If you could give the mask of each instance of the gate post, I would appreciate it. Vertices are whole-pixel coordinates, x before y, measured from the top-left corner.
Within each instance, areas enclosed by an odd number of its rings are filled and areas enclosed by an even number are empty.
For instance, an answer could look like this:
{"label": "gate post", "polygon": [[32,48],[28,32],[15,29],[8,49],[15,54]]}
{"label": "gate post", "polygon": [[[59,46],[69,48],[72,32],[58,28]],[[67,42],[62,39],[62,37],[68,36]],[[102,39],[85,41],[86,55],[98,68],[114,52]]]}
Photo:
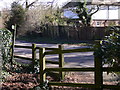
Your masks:
{"label": "gate post", "polygon": [[34,68],[36,56],[36,44],[32,44],[32,68],[33,70],[32,71],[34,72]]}
{"label": "gate post", "polygon": [[101,56],[95,56],[94,62],[95,66],[95,73],[94,77],[95,75],[95,80],[96,90],[102,90],[103,89],[102,84],[103,86],[103,75],[102,64],[102,60]]}
{"label": "gate post", "polygon": [[44,84],[46,78],[45,69],[46,66],[45,62],[45,58],[44,54],[45,52],[45,48],[39,48],[39,57],[40,69],[40,86],[42,87]]}
{"label": "gate post", "polygon": [[[59,68],[63,68],[64,66],[64,54],[60,53],[59,56]],[[60,80],[63,80],[64,78],[64,72],[60,71],[59,73],[60,77]],[[59,45],[59,50],[63,50],[63,46],[61,45]]]}
{"label": "gate post", "polygon": [[15,42],[16,30],[16,24],[14,25],[12,25],[13,34],[12,39],[12,48],[10,49],[12,49],[10,62],[12,67],[14,56],[14,48]]}

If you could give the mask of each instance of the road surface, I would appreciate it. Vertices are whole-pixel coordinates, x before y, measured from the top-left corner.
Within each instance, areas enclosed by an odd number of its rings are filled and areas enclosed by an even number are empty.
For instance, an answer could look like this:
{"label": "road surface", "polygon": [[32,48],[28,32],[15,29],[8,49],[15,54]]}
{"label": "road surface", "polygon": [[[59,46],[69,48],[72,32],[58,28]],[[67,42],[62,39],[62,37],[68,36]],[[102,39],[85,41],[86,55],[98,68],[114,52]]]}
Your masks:
{"label": "road surface", "polygon": [[[65,63],[65,67],[93,67],[94,65],[94,59],[93,52],[79,52],[77,53],[70,53],[64,54],[64,58],[66,65]],[[19,48],[15,48],[14,54],[17,55],[27,57],[32,57],[32,56],[31,52],[32,53],[31,49]],[[64,44],[64,49],[72,49],[85,48],[89,46],[82,46],[78,44],[74,45],[72,45]],[[38,46],[42,47],[57,48],[58,46],[58,44],[35,44]],[[47,60],[51,60],[56,61],[58,60],[58,55],[47,55],[46,58]],[[16,44],[17,45],[27,46],[31,46],[32,44],[33,43],[29,43],[21,42],[17,41]],[[22,60],[22,61],[20,60],[20,62],[27,63],[29,63],[28,61],[26,62],[26,60]],[[56,65],[50,64],[47,66],[58,66]],[[38,56],[39,56],[38,50],[37,53],[36,57],[39,58]],[[18,61],[19,63],[19,60],[17,60]]]}

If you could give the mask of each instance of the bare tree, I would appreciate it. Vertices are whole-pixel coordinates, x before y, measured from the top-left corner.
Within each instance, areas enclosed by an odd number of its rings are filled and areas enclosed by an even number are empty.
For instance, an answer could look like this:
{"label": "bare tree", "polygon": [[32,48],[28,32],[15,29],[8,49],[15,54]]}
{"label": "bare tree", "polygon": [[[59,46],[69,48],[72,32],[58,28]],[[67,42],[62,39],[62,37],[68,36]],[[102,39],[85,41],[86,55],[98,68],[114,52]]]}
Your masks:
{"label": "bare tree", "polygon": [[29,3],[28,4],[28,0],[25,0],[25,2],[26,10],[30,9],[28,8],[34,5],[38,0],[34,0],[33,2]]}
{"label": "bare tree", "polygon": [[46,15],[52,17],[50,6],[51,5],[45,5],[41,3],[40,5],[30,9],[26,11],[26,20],[23,24],[21,28],[20,27],[21,35],[22,35],[28,32],[31,32],[36,30],[41,31],[39,27],[43,25],[44,24],[48,23],[48,21],[46,19]]}
{"label": "bare tree", "polygon": [[[52,5],[55,3],[55,0],[51,1],[53,2],[47,3],[40,3],[39,1],[39,5],[37,4],[36,6],[34,3],[34,8],[31,8],[26,11],[26,19],[19,31],[22,31],[20,32],[22,36],[23,35],[27,33],[28,32],[42,32],[42,29],[44,28],[40,28],[43,27],[45,28],[46,25],[60,25],[64,23],[64,21],[61,17],[62,12],[61,11],[59,8],[55,8],[59,6],[56,6]],[[26,3],[28,3],[27,1]],[[27,5],[28,7],[28,4]]]}
{"label": "bare tree", "polygon": [[76,2],[77,4],[78,5],[72,8],[68,8],[68,10],[70,10],[75,13],[76,13],[76,14],[81,22],[82,26],[90,26],[91,18],[92,20],[92,15],[96,13],[99,9],[99,6],[97,5],[94,7],[91,6],[87,7],[87,3],[86,0],[83,1],[85,2]]}

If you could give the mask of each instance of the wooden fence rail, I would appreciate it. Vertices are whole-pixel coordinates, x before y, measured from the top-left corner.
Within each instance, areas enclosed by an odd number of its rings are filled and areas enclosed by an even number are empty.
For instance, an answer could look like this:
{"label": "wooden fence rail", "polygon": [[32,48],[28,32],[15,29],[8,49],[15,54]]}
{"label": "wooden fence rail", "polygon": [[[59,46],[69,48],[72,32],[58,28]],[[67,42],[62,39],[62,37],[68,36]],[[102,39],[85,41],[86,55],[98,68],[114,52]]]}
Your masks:
{"label": "wooden fence rail", "polygon": [[[32,64],[31,64],[34,70],[35,59],[36,60],[40,60],[36,58],[36,50],[40,48],[41,47],[37,47],[36,44],[32,44],[32,46],[23,46],[19,45],[15,45],[14,44],[15,48],[20,48],[31,49],[32,51],[32,58],[25,57],[16,55],[14,55],[14,58],[25,59],[23,60],[28,60],[32,61]],[[59,64],[59,62],[55,61],[46,60],[46,63],[57,64]],[[51,48],[45,47],[45,50],[59,50],[59,48]]]}
{"label": "wooden fence rail", "polygon": [[[83,52],[89,52],[94,50],[91,48],[85,48],[75,49],[65,50],[64,51],[63,46],[59,45],[58,48],[46,48],[36,47],[35,43],[34,45],[33,43],[31,47],[29,46],[16,46],[15,44],[15,48],[28,48],[32,49],[32,58],[30,59],[31,58],[26,58],[18,56],[13,56],[16,58],[28,59],[33,61],[33,64],[35,59],[36,61],[36,49],[39,49],[39,59],[37,59],[40,63],[40,86],[43,86],[45,81],[46,81],[46,72],[53,71],[59,72],[60,78],[60,79],[64,79],[64,72],[73,72],[71,71],[80,72],[94,72],[95,84],[87,84],[75,83],[71,83],[55,82],[48,82],[49,86],[53,85],[54,86],[65,86],[80,87],[91,88],[95,88],[95,90],[102,90],[104,88],[119,90],[120,90],[120,86],[116,85],[104,85],[103,82],[103,72],[112,71],[120,72],[120,68],[112,68],[102,67],[102,59],[99,57],[95,57],[94,62],[94,67],[80,68],[64,68],[64,53],[68,53]],[[57,62],[52,61],[48,61],[45,59],[46,55],[51,55],[53,54],[58,54],[59,56],[59,61]],[[59,64],[59,68],[47,68],[46,65],[47,61],[49,63],[52,63]],[[53,50],[51,51],[46,51],[48,50]]]}
{"label": "wooden fence rail", "polygon": [[[44,71],[42,68],[41,70],[43,70],[43,71],[41,71],[45,73],[50,71],[65,72],[69,72],[73,71],[78,72],[84,72],[82,71],[87,72],[94,72],[95,84],[87,84],[75,83],[71,83],[55,82],[49,82],[50,87],[51,85],[60,86],[65,86],[80,87],[95,88],[97,90],[103,90],[103,88],[110,88],[108,89],[112,88],[117,89],[119,90],[120,88],[120,86],[114,85],[104,85],[103,82],[103,72],[110,71],[115,71],[120,72],[120,69],[112,68],[106,68],[102,67],[102,59],[99,57],[95,57],[94,62],[94,67],[84,68],[65,68],[62,66],[58,68],[46,68],[44,67]],[[60,50],[48,51],[43,53],[43,58],[47,55],[57,54],[61,54],[64,55],[62,54],[67,53],[82,52],[89,52],[94,50],[91,48],[80,48],[82,49],[78,49],[64,50]],[[42,80],[40,84],[43,85],[45,80],[45,77],[43,81],[42,77],[41,80]],[[64,77],[63,75],[65,74],[61,74],[62,80]],[[60,62],[63,63],[64,66],[64,62]],[[64,58],[63,55],[62,58]],[[44,65],[44,61],[43,64]]]}

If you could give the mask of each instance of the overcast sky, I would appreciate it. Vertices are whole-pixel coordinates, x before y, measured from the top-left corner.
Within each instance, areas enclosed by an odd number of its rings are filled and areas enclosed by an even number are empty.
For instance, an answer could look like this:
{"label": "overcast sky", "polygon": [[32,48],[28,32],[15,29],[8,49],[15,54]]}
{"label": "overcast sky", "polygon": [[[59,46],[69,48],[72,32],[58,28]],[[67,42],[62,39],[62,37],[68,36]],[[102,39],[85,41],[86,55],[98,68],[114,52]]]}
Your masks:
{"label": "overcast sky", "polygon": [[[9,8],[11,3],[14,1],[18,1],[20,0],[0,0],[0,10],[3,8]],[[61,5],[66,2],[71,0],[55,0],[55,3],[59,3],[57,4]],[[41,2],[52,2],[54,0],[38,0]],[[30,2],[35,1],[33,0],[27,0]],[[22,0],[20,1],[25,1],[26,0]]]}
{"label": "overcast sky", "polygon": [[[2,8],[6,8],[7,6],[7,8],[11,6],[9,5],[14,1],[26,1],[24,0],[0,0],[0,11]],[[65,4],[65,2],[72,1],[76,1],[74,0],[55,0],[55,4],[56,3],[59,5]],[[38,0],[41,2],[52,2],[54,0]],[[118,2],[119,1],[120,3],[120,0],[104,0],[107,1],[117,1]],[[27,0],[30,2],[34,1],[36,0]],[[98,1],[96,0],[87,0],[90,1]]]}
{"label": "overcast sky", "polygon": [[[99,11],[95,14],[93,16],[94,19],[101,19],[99,18],[103,19],[106,19],[108,16],[108,11],[104,10],[101,10]],[[0,0],[0,11],[2,8],[6,8],[10,7],[10,4],[14,1],[18,1],[16,0]],[[117,10],[113,10],[109,11],[109,18],[112,19],[118,19],[118,14],[119,14]],[[55,4],[56,3],[60,5],[64,4],[68,1],[72,1],[70,0],[55,0]],[[54,0],[40,0],[38,1],[45,2],[50,2]],[[70,15],[71,17],[71,15],[69,11],[68,13],[65,14],[68,16]],[[29,2],[35,1],[33,0],[29,0]],[[24,1],[26,0],[21,0]],[[119,1],[120,1],[120,0],[116,0]],[[100,15],[100,16],[99,17],[99,15]]]}

